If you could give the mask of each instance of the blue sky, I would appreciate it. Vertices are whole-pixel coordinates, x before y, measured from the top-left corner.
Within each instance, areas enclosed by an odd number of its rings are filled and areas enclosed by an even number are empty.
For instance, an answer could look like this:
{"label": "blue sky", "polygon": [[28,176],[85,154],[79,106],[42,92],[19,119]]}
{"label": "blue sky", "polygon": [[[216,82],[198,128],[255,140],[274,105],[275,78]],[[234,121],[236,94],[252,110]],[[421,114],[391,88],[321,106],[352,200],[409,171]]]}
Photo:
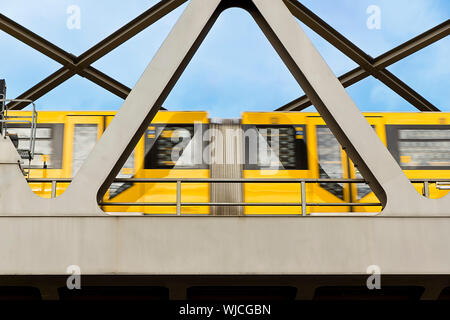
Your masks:
{"label": "blue sky", "polygon": [[[169,110],[208,110],[212,117],[224,117],[237,118],[242,111],[270,111],[302,95],[302,91],[255,23],[247,13],[239,9],[229,9],[222,14],[164,104]],[[302,0],[303,4],[309,8],[370,55],[375,57],[450,18],[450,0]],[[156,0],[0,0],[0,12],[69,52],[79,55],[156,3]],[[387,68],[442,110],[450,112],[449,94],[450,80],[450,36]],[[95,63],[95,67],[130,87],[134,85],[184,9],[185,4]],[[0,31],[0,78],[6,78],[8,87],[8,97],[15,97],[58,69],[60,65],[8,35]],[[75,76],[37,101],[39,110],[117,110],[124,101],[85,79]],[[374,78],[369,78],[346,89],[362,111],[416,111],[411,105]],[[300,23],[337,76],[353,68],[357,65],[306,27]],[[381,10],[381,30],[369,29],[366,24],[369,15],[365,12],[370,5],[377,5]],[[68,29],[66,23],[69,16],[66,11],[70,5],[77,5],[81,10],[81,29]]]}

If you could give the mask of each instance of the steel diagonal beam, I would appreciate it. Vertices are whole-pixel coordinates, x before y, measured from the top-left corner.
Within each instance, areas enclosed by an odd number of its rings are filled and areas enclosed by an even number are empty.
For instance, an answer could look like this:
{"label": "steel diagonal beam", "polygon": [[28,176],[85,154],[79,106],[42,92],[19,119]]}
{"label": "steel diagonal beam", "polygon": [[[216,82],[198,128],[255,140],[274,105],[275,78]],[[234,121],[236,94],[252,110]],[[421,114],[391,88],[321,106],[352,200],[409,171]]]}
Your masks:
{"label": "steel diagonal beam", "polygon": [[70,65],[74,63],[75,56],[63,50],[45,39],[41,37],[24,27],[2,14],[0,14],[0,29],[10,35],[47,56],[57,62],[63,65]]}
{"label": "steel diagonal beam", "polygon": [[[376,70],[381,70],[422,49],[442,39],[450,34],[450,21],[448,20],[441,24],[406,42],[374,59],[373,65]],[[360,66],[339,77],[339,79],[344,87],[350,86],[371,75]],[[299,111],[311,106],[311,102],[306,95],[305,95],[279,108],[277,111]]]}
{"label": "steel diagonal beam", "polygon": [[[34,101],[45,94],[63,83],[72,77],[76,74],[76,72],[65,67],[63,67],[58,70],[34,86],[17,97],[17,99],[25,99]],[[11,110],[19,110],[24,108],[30,103],[9,103],[8,106]]]}
{"label": "steel diagonal beam", "polygon": [[[17,99],[26,99],[35,101],[67,80],[74,76],[77,72],[67,67],[62,67],[52,74],[34,86],[17,97]],[[92,67],[89,67],[79,73],[80,75],[88,79],[109,91],[124,99],[125,99],[128,94],[130,89],[124,85]],[[13,110],[19,110],[25,108],[29,103],[17,103],[15,104],[9,104],[8,107]]]}
{"label": "steel diagonal beam", "polygon": [[349,40],[343,36],[318,16],[299,2],[296,0],[283,0],[293,15],[318,34],[357,63],[367,70],[372,68],[371,60],[372,58]]}
{"label": "steel diagonal beam", "polygon": [[[78,57],[74,56],[20,25],[5,16],[0,14],[0,29],[63,65],[63,67],[19,96],[18,99],[23,99],[36,100],[73,76],[77,74],[88,79],[123,99],[127,97],[131,89],[91,66],[91,64],[98,60],[113,50],[181,5],[188,0],[163,0],[103,40]],[[9,108],[18,110],[26,107],[27,103],[10,103]]]}
{"label": "steel diagonal beam", "polygon": [[[84,72],[76,63],[76,57],[27,29],[0,13],[0,29],[47,56],[57,62],[64,66],[19,96],[18,99],[36,100],[62,83],[69,79],[76,74],[87,77],[92,81],[123,98],[126,97],[124,92],[125,88],[129,89],[113,79],[92,67]],[[21,109],[27,106],[29,103],[12,103],[8,105],[12,109]]]}
{"label": "steel diagonal beam", "polygon": [[440,112],[440,110],[431,103],[425,98],[419,94],[393,74],[389,70],[384,69],[377,73],[376,76],[378,79],[411,104],[421,111],[435,111]]}
{"label": "steel diagonal beam", "polygon": [[[360,65],[360,66],[343,75],[339,79],[345,88],[371,75],[377,78],[421,111],[440,111],[436,107],[419,94],[388,71],[385,68],[439,40],[450,34],[450,19],[418,36],[374,59],[368,55],[312,12],[296,0],[283,0],[292,13],[296,17],[346,55]],[[277,109],[277,111],[300,111],[311,105],[310,101],[305,95]]]}
{"label": "steel diagonal beam", "polygon": [[126,86],[91,66],[89,66],[79,73],[79,75],[86,78],[107,90],[125,100],[131,90],[130,88]]}
{"label": "steel diagonal beam", "polygon": [[449,19],[417,36],[406,42],[398,46],[374,59],[374,68],[379,69],[385,68],[426,47],[444,38],[450,34],[450,19]]}
{"label": "steel diagonal beam", "polygon": [[[371,75],[359,66],[343,75],[338,78],[341,83],[344,87],[348,87],[370,76]],[[304,95],[278,108],[276,111],[299,111],[303,110],[312,105],[310,99],[305,95]]]}
{"label": "steel diagonal beam", "polygon": [[119,46],[139,33],[189,0],[162,0],[142,14],[103,40],[82,54],[77,59],[77,64],[81,66],[89,65],[96,61]]}

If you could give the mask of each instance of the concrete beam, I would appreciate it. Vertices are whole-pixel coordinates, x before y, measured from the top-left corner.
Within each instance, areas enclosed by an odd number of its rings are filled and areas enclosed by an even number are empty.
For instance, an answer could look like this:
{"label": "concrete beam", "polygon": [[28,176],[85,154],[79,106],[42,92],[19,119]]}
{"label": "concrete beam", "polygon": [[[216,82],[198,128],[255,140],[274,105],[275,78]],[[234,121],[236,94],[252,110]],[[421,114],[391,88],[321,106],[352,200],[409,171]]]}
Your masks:
{"label": "concrete beam", "polygon": [[326,217],[207,217],[0,217],[0,275],[66,275],[68,265],[78,265],[83,275],[342,275],[365,275],[369,265],[379,265],[382,275],[450,275],[450,256],[448,251],[450,218]]}

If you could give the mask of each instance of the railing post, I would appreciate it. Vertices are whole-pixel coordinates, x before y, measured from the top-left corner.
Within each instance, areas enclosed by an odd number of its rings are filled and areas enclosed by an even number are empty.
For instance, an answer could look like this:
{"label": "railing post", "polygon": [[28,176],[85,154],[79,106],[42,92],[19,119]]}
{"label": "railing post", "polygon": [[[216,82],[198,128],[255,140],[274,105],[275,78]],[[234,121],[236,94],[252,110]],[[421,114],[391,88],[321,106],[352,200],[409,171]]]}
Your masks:
{"label": "railing post", "polygon": [[181,215],[181,180],[178,180],[177,182],[176,199],[176,213],[177,215]]}
{"label": "railing post", "polygon": [[423,195],[427,198],[429,198],[430,194],[429,193],[429,183],[428,181],[424,181],[423,183],[424,187],[424,190]]}
{"label": "railing post", "polygon": [[56,180],[52,180],[51,196],[51,198],[56,198],[56,190],[57,182]]}
{"label": "railing post", "polygon": [[302,216],[306,216],[306,184],[305,180],[302,180],[301,183],[301,200],[302,212]]}

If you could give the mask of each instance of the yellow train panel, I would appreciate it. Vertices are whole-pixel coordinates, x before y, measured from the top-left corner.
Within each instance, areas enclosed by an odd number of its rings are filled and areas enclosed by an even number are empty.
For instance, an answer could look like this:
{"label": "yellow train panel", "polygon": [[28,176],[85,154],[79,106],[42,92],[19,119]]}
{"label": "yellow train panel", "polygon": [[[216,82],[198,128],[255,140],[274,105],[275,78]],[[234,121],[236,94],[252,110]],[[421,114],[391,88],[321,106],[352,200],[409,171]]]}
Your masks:
{"label": "yellow train panel", "polygon": [[[244,112],[242,116],[242,126],[267,127],[288,127],[295,132],[294,139],[305,142],[307,168],[279,170],[244,169],[241,175],[245,178],[317,178],[328,176],[332,178],[357,178],[361,177],[343,150],[336,143],[319,114],[298,112]],[[94,141],[98,140],[108,124],[116,113],[107,111],[44,111],[38,113],[38,126],[41,130],[40,144],[41,152],[37,155],[30,173],[30,178],[71,178],[84,159],[73,158],[76,153],[75,131],[84,128]],[[413,127],[424,129],[436,127],[441,129],[450,124],[450,113],[436,113],[419,112],[415,113],[363,113],[384,144],[392,149],[389,134],[391,128]],[[308,203],[344,203],[349,202],[374,203],[379,201],[367,186],[345,183],[329,187],[317,184],[307,184],[306,195]],[[142,178],[210,178],[209,168],[191,169],[146,169],[144,165],[145,159],[145,136],[139,142],[133,154],[132,164],[127,163],[120,176]],[[110,191],[105,196],[103,201],[118,202],[176,202],[176,184],[139,184],[135,183],[109,199]],[[243,199],[247,202],[276,202],[299,203],[301,198],[300,184],[248,184],[243,187]],[[209,121],[207,112],[181,112],[161,111],[156,115],[148,129],[166,124],[178,125],[199,123],[207,125]],[[405,174],[411,179],[450,179],[449,166],[407,169],[414,157],[398,153],[395,158],[403,165]],[[182,188],[182,202],[210,202],[210,186],[206,184],[185,184]],[[127,207],[105,206],[103,210],[113,212],[137,212],[165,214],[175,213],[176,207],[133,206]],[[284,207],[245,207],[244,214],[301,214],[300,206]],[[352,207],[342,206],[336,207],[326,206],[318,207],[310,206],[306,212],[367,212],[380,211],[380,207]],[[51,183],[33,183],[29,185],[38,196],[50,198],[51,194]],[[208,214],[211,209],[205,206],[182,207],[182,214]],[[438,190],[435,184],[430,184],[430,198],[439,198],[447,194],[449,190]],[[61,145],[47,152],[49,140],[54,141],[62,140]],[[64,192],[68,184],[58,183],[57,196]],[[26,111],[11,111],[9,115],[31,115]],[[423,194],[423,184],[414,184],[419,193]],[[52,136],[45,137],[47,128],[54,128]],[[329,144],[329,150],[321,146],[324,141]]]}

